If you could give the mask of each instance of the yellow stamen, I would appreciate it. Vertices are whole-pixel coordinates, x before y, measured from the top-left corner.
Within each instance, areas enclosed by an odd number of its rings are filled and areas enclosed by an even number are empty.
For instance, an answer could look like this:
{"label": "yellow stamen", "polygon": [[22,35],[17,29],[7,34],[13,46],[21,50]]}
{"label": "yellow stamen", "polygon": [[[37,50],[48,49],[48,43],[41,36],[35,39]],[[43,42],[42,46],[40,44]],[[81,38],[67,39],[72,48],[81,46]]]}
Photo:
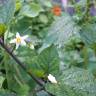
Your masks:
{"label": "yellow stamen", "polygon": [[21,43],[21,38],[17,37],[19,38],[16,38],[17,43]]}

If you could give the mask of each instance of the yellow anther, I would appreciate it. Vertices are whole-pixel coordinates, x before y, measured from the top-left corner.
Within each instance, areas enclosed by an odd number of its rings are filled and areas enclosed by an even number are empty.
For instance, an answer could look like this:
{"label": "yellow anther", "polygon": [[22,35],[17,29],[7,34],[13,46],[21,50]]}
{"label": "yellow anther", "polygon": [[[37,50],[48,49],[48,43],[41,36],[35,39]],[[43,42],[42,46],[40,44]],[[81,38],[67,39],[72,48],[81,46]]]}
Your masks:
{"label": "yellow anther", "polygon": [[17,37],[19,38],[16,39],[17,43],[21,43],[21,38]]}

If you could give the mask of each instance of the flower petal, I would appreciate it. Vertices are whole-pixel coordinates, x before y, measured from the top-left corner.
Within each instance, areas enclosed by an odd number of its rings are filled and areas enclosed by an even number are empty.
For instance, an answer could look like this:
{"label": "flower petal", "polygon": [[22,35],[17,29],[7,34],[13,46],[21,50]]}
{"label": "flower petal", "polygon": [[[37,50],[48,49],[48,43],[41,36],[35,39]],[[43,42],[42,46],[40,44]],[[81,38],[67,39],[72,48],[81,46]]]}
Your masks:
{"label": "flower petal", "polygon": [[22,39],[21,44],[22,46],[26,46],[26,42],[23,40]]}
{"label": "flower petal", "polygon": [[57,84],[57,80],[56,79],[53,75],[49,74],[48,76],[48,80],[52,83]]}
{"label": "flower petal", "polygon": [[17,32],[16,34],[16,38],[19,38],[17,37],[21,38],[20,34]]}
{"label": "flower petal", "polygon": [[26,35],[21,38],[24,40],[28,38],[28,35]]}
{"label": "flower petal", "polygon": [[9,43],[16,43],[16,39],[12,39]]}
{"label": "flower petal", "polygon": [[19,43],[16,43],[16,48],[17,50],[20,45]]}

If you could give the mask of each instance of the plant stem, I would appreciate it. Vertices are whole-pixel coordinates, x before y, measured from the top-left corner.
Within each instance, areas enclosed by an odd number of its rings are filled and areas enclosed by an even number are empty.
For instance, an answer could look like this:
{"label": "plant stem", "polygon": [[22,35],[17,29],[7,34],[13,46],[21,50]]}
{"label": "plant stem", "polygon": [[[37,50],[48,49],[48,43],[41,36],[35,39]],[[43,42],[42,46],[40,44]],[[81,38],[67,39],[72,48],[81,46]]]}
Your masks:
{"label": "plant stem", "polygon": [[87,69],[89,57],[88,59],[88,51],[86,47],[84,47],[82,51],[84,58],[84,68]]}
{"label": "plant stem", "polygon": [[12,53],[10,49],[7,48],[5,44],[4,44],[2,39],[0,37],[0,44],[2,47],[3,48],[4,48],[9,55],[15,60],[18,65],[22,67],[22,69],[26,71],[32,78],[33,80],[37,82],[40,86],[45,86],[43,84],[39,79],[29,72],[27,72],[26,68],[24,63],[23,63]]}
{"label": "plant stem", "polygon": [[0,37],[0,44],[2,48],[6,50],[6,51],[16,62],[20,67],[21,65],[21,67],[25,72],[26,70],[26,72],[36,83],[42,87],[44,91],[45,91],[51,96],[56,96],[52,94],[47,91],[44,86],[44,83],[39,79],[31,73],[27,71],[27,70],[24,63],[23,63],[12,53],[13,52],[9,50],[11,49],[7,48],[7,47],[4,43],[2,39]]}

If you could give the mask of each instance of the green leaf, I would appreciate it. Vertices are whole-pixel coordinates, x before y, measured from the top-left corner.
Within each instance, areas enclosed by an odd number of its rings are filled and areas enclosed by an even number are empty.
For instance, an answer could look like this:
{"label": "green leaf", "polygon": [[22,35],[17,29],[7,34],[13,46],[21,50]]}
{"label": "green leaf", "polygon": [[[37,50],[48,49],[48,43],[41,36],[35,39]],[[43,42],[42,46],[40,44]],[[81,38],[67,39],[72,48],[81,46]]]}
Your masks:
{"label": "green leaf", "polygon": [[[8,90],[9,89],[17,93],[18,95],[23,96],[29,96],[27,95],[29,92],[29,82],[34,84],[32,85],[31,83],[30,86],[32,89],[31,90],[35,87],[35,83],[34,82],[26,72],[19,66],[18,65],[13,59],[14,58],[9,58],[9,55],[5,53],[6,55],[4,58],[5,61],[4,62],[5,65],[4,68],[5,66],[6,76],[8,86]],[[22,55],[25,54],[23,52],[23,49],[22,51],[20,54],[20,55]],[[21,60],[23,59],[18,56],[18,57],[21,61],[25,61],[23,60]],[[25,64],[27,65],[26,62]],[[25,52],[27,52],[26,50]],[[25,60],[27,60],[26,58]],[[21,54],[22,53],[24,54],[22,54]],[[21,95],[22,94],[24,95]]]}
{"label": "green leaf", "polygon": [[43,47],[46,48],[46,47],[51,45],[52,44],[59,45],[60,47],[63,46],[64,46],[64,45],[70,38],[71,37],[74,35],[76,35],[76,34],[79,30],[78,26],[76,26],[76,25],[70,16],[66,15],[62,16],[56,19],[56,22],[55,20],[51,27],[45,39],[44,38],[44,42]]}
{"label": "green leaf", "polygon": [[80,32],[81,37],[86,44],[89,45],[96,43],[96,26],[95,28],[96,24],[94,23],[92,24],[87,24],[83,26],[82,25],[82,30]]}
{"label": "green leaf", "polygon": [[6,30],[6,25],[4,24],[0,24],[0,36],[4,34]]}
{"label": "green leaf", "polygon": [[[4,61],[4,64],[5,64],[6,78],[8,85],[5,86],[8,86],[9,89],[14,91],[17,92],[17,90],[20,87],[20,84],[21,84],[21,79],[20,79],[21,77],[20,77],[21,75],[19,74],[20,76],[18,76],[18,73],[16,72],[17,66],[16,63],[14,62],[15,61],[7,57],[6,55],[6,59],[5,59],[5,56],[4,59],[6,60]],[[20,72],[20,71],[17,71]],[[15,64],[15,65],[14,65]],[[16,67],[16,68],[15,68]],[[19,70],[19,69],[18,69]]]}
{"label": "green leaf", "polygon": [[28,85],[25,84],[23,85],[22,86],[17,89],[19,90],[17,90],[19,95],[22,96],[28,96],[29,92],[29,88],[30,89]]}
{"label": "green leaf", "polygon": [[22,2],[17,0],[16,1],[16,12],[17,12],[21,9],[22,5]]}
{"label": "green leaf", "polygon": [[39,92],[38,92],[36,96],[49,96],[48,93],[44,92],[46,91],[41,91]]}
{"label": "green leaf", "polygon": [[42,23],[47,24],[48,22],[48,17],[46,15],[42,14],[38,16],[40,17],[39,18]]}
{"label": "green leaf", "polygon": [[7,24],[12,20],[15,10],[15,0],[2,0],[2,2],[0,4],[0,23],[5,24],[3,23]]}
{"label": "green leaf", "polygon": [[38,0],[38,2],[39,2],[44,6],[48,7],[52,7],[51,1],[49,0]]}
{"label": "green leaf", "polygon": [[58,80],[58,84],[48,84],[47,87],[46,87],[49,92],[53,93],[57,96],[95,96],[96,94],[96,90],[95,92],[96,88],[96,81],[92,74],[91,74],[86,70],[78,68],[73,68],[75,67],[68,69],[63,71],[63,72],[59,77],[57,80]]}
{"label": "green leaf", "polygon": [[30,33],[30,28],[29,28],[31,25],[30,26],[31,22],[30,24],[30,19],[29,19],[25,17],[19,20],[14,24],[10,27],[13,29],[15,29],[11,31],[14,33],[14,30],[16,30],[16,32],[20,32],[26,34],[30,34],[31,32]]}
{"label": "green leaf", "polygon": [[3,83],[5,79],[3,76],[0,76],[0,88],[1,88]]}
{"label": "green leaf", "polygon": [[1,89],[0,92],[0,96],[18,96],[12,92],[11,92],[7,90]]}
{"label": "green leaf", "polygon": [[30,64],[29,68],[32,72],[36,72],[40,71],[44,73],[46,75],[50,74],[48,73],[53,73],[54,74],[58,73],[59,69],[59,60],[58,53],[55,47],[56,46],[51,46],[42,51],[39,55],[34,58],[33,57],[32,65],[30,62],[31,66]]}
{"label": "green leaf", "polygon": [[[24,62],[24,64],[26,64],[26,67],[27,67],[27,71],[31,72],[32,71],[32,73],[35,73],[36,75],[41,76],[44,75],[44,72],[42,70],[38,70],[37,67],[36,68],[34,62],[36,59],[35,59],[38,54],[36,52],[36,51],[29,48],[25,48],[23,47],[18,49],[18,54],[17,55],[18,57],[22,62]],[[30,58],[30,57],[32,57]],[[34,59],[34,60],[33,60]],[[34,67],[35,67],[35,68]]]}
{"label": "green leaf", "polygon": [[29,4],[28,6],[28,4],[23,7],[21,11],[21,14],[28,17],[35,17],[39,15],[39,13],[43,11],[42,7],[38,4],[34,3]]}

